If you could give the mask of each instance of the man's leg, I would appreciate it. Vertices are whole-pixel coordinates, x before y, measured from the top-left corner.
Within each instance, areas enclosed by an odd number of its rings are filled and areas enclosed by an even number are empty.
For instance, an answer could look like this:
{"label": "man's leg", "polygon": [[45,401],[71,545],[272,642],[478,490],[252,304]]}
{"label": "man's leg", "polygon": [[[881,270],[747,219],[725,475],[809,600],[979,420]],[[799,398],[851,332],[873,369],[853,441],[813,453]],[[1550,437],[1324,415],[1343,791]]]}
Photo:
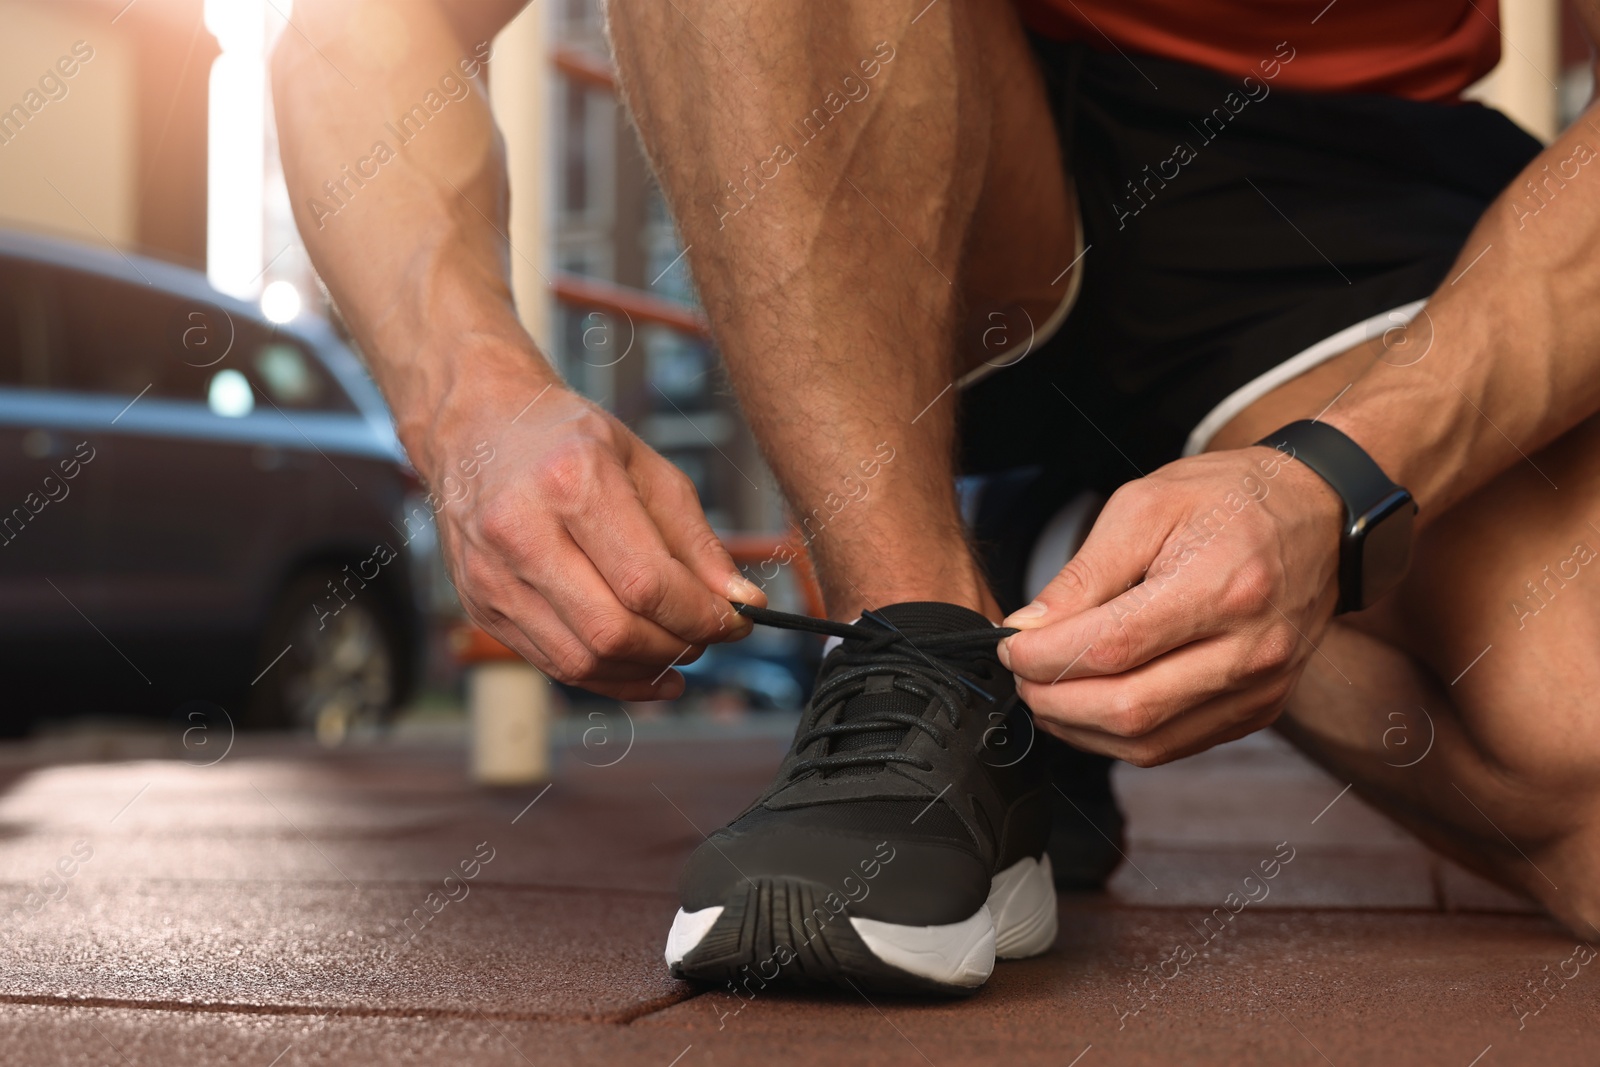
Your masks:
{"label": "man's leg", "polygon": [[[1424,529],[1415,547],[1413,571],[1401,588],[1374,608],[1333,623],[1292,696],[1280,726],[1295,743],[1432,846],[1498,881],[1526,891],[1581,936],[1600,935],[1600,703],[1600,418],[1591,418],[1546,449],[1523,460]],[[1372,346],[1352,351],[1264,397],[1227,426],[1212,448],[1243,447],[1291,419],[1314,415],[1375,356]]]}
{"label": "man's leg", "polygon": [[800,733],[771,785],[744,814],[711,835],[687,860],[665,959],[675,975],[705,981],[796,980],[899,993],[968,991],[986,980],[997,958],[1028,957],[1050,948],[1057,916],[1048,855],[1050,770],[1041,746],[1007,744],[1030,729],[994,647],[998,609],[964,536],[954,489],[955,379],[993,352],[961,343],[970,315],[1013,302],[1042,324],[1068,289],[1075,234],[1053,124],[1032,55],[1007,0],[848,0],[823,6],[786,0],[611,0],[611,34],[626,96],[683,235],[699,291],[752,428],[811,547],[831,615],[842,621],[879,608],[856,625],[767,616],[758,621],[831,633],[843,642],[824,662]]}
{"label": "man's leg", "polygon": [[847,620],[869,606],[915,600],[949,600],[1000,617],[963,537],[953,486],[955,379],[987,354],[961,342],[966,320],[1001,305],[1019,304],[1036,324],[1044,322],[1068,288],[1074,222],[1042,83],[1012,7],[1006,0],[812,3],[759,0],[612,0],[609,27],[625,94],[686,244],[696,283],[750,424],[801,526],[809,535],[830,615]]}

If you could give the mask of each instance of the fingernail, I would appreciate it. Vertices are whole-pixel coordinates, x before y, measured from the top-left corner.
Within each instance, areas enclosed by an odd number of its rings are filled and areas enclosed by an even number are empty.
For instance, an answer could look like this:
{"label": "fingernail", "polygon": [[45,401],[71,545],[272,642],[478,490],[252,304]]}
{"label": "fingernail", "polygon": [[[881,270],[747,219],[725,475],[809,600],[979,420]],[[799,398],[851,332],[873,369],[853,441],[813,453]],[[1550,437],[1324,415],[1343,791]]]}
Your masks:
{"label": "fingernail", "polygon": [[1007,670],[1011,670],[1011,662],[1009,648],[1009,638],[1000,641],[997,647],[997,655],[1002,664]]}
{"label": "fingernail", "polygon": [[1043,617],[1048,611],[1047,605],[1038,601],[1034,601],[1013,613],[1003,621],[1003,625],[1010,626],[1017,622],[1034,620]]}
{"label": "fingernail", "polygon": [[741,575],[737,575],[729,579],[727,586],[727,595],[733,600],[743,603],[750,603],[761,598],[763,594],[760,588]]}

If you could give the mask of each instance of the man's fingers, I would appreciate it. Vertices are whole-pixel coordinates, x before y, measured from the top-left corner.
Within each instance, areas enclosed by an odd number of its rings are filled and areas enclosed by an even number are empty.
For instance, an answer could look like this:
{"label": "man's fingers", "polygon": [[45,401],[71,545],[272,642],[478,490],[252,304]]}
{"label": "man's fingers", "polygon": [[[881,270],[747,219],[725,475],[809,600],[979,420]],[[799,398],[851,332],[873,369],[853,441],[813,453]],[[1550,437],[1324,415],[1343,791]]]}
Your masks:
{"label": "man's fingers", "polygon": [[[597,664],[613,662],[654,665],[660,668],[692,662],[703,650],[703,642],[692,641],[661,626],[625,605],[591,559],[573,543],[562,538],[552,538],[550,568],[541,568],[535,584],[550,608]],[[582,652],[574,657],[583,660]]]}
{"label": "man's fingers", "polygon": [[1236,677],[1237,645],[1228,638],[1220,637],[1195,642],[1120,675],[1079,678],[1054,684],[1041,684],[1018,678],[1018,692],[1037,717],[1068,727],[1093,730],[1131,740],[1154,732],[1174,718],[1227,693],[1243,688],[1249,679]]}
{"label": "man's fingers", "polygon": [[509,617],[555,665],[555,676],[572,683],[605,676],[601,668],[612,664],[637,666],[642,671],[690,661],[699,655],[699,648],[624,607],[588,556],[554,523],[548,521],[524,528],[509,542],[503,537],[491,546],[493,551],[468,561],[463,579],[479,598],[491,598],[494,606]]}
{"label": "man's fingers", "polygon": [[1224,694],[1175,718],[1154,732],[1137,738],[1127,738],[1093,729],[1064,725],[1041,718],[1035,720],[1041,729],[1079,749],[1113,757],[1141,767],[1151,767],[1196,754],[1221,743],[1234,740],[1270,726],[1282,711],[1283,699],[1258,709],[1260,694],[1241,692]]}
{"label": "man's fingers", "polygon": [[[714,593],[729,600],[764,607],[768,604],[764,590],[743,576],[726,548],[707,522],[696,491],[690,479],[675,467],[662,461],[662,471],[651,471],[641,477],[641,495],[646,509],[658,528],[669,551]],[[729,627],[721,633],[722,639],[741,636],[749,630],[748,620],[732,614],[725,621]]]}
{"label": "man's fingers", "polygon": [[672,553],[626,472],[618,466],[591,497],[591,508],[565,517],[567,531],[613,592],[614,599],[630,612],[689,643],[704,643],[726,638],[733,619],[744,628],[742,618],[732,615],[724,592],[710,588]]}
{"label": "man's fingers", "polygon": [[1105,604],[1141,580],[1164,543],[1169,530],[1153,516],[1155,501],[1142,481],[1130,483],[1117,490],[1100,513],[1082,546],[1032,603],[1009,616],[1003,624],[1021,629],[1032,629]]}
{"label": "man's fingers", "polygon": [[1153,573],[1146,581],[1118,595],[1108,603],[1006,638],[1000,645],[1001,661],[1021,679],[1043,684],[1128,671],[1187,644],[1220,633],[1221,620],[1212,618],[1210,597],[1203,596],[1176,574],[1165,580]]}
{"label": "man's fingers", "polygon": [[654,695],[631,696],[626,699],[663,699],[681,694],[681,679],[667,667],[674,658],[679,666],[694,661],[704,649],[698,646],[685,646],[667,634],[659,655],[646,661],[602,657],[595,653],[541,594],[510,576],[482,600],[471,600],[464,592],[462,598],[471,615],[492,635],[515,650],[538,669],[558,680],[615,696],[612,686],[625,685],[632,694],[646,693]]}

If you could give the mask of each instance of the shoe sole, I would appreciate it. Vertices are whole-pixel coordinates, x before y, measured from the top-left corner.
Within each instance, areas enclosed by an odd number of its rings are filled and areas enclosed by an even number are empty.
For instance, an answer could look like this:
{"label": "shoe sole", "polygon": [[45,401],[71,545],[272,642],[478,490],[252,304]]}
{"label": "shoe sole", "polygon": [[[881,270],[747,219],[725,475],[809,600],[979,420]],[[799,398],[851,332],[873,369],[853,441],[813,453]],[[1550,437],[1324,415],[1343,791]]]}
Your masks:
{"label": "shoe sole", "polygon": [[752,995],[772,984],[792,986],[830,986],[882,993],[964,995],[974,992],[991,974],[996,958],[1025,958],[1049,950],[1057,934],[1056,897],[1048,855],[1020,861],[994,877],[987,901],[969,918],[946,926],[910,926],[854,917],[825,907],[826,899],[841,900],[829,887],[799,879],[764,878],[746,882],[726,904],[692,912],[678,911],[667,940],[666,961],[673,976],[743,988]]}

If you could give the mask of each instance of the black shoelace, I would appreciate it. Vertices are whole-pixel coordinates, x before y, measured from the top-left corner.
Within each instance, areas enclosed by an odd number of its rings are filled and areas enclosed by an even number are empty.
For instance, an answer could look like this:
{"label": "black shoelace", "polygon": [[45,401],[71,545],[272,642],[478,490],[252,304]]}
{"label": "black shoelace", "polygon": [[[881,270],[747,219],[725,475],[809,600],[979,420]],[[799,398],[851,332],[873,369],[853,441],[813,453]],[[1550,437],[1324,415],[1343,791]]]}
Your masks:
{"label": "black shoelace", "polygon": [[[810,728],[797,739],[797,752],[825,738],[831,750],[835,740],[871,733],[883,735],[882,743],[798,761],[790,772],[791,780],[816,769],[825,773],[853,767],[880,767],[892,762],[908,763],[925,771],[933,769],[929,762],[895,750],[913,728],[927,732],[943,749],[952,731],[959,726],[965,705],[957,686],[964,686],[992,704],[996,699],[965,675],[990,662],[996,643],[1018,630],[990,626],[974,629],[909,637],[882,617],[866,612],[876,627],[845,623],[734,603],[736,612],[762,625],[843,638],[844,644],[833,655],[837,665],[829,678],[817,688],[811,699]],[[869,679],[887,677],[893,690],[939,703],[948,714],[949,727],[937,718],[878,708],[849,715],[844,704],[868,691]],[[814,726],[837,707],[839,712],[830,725]]]}

